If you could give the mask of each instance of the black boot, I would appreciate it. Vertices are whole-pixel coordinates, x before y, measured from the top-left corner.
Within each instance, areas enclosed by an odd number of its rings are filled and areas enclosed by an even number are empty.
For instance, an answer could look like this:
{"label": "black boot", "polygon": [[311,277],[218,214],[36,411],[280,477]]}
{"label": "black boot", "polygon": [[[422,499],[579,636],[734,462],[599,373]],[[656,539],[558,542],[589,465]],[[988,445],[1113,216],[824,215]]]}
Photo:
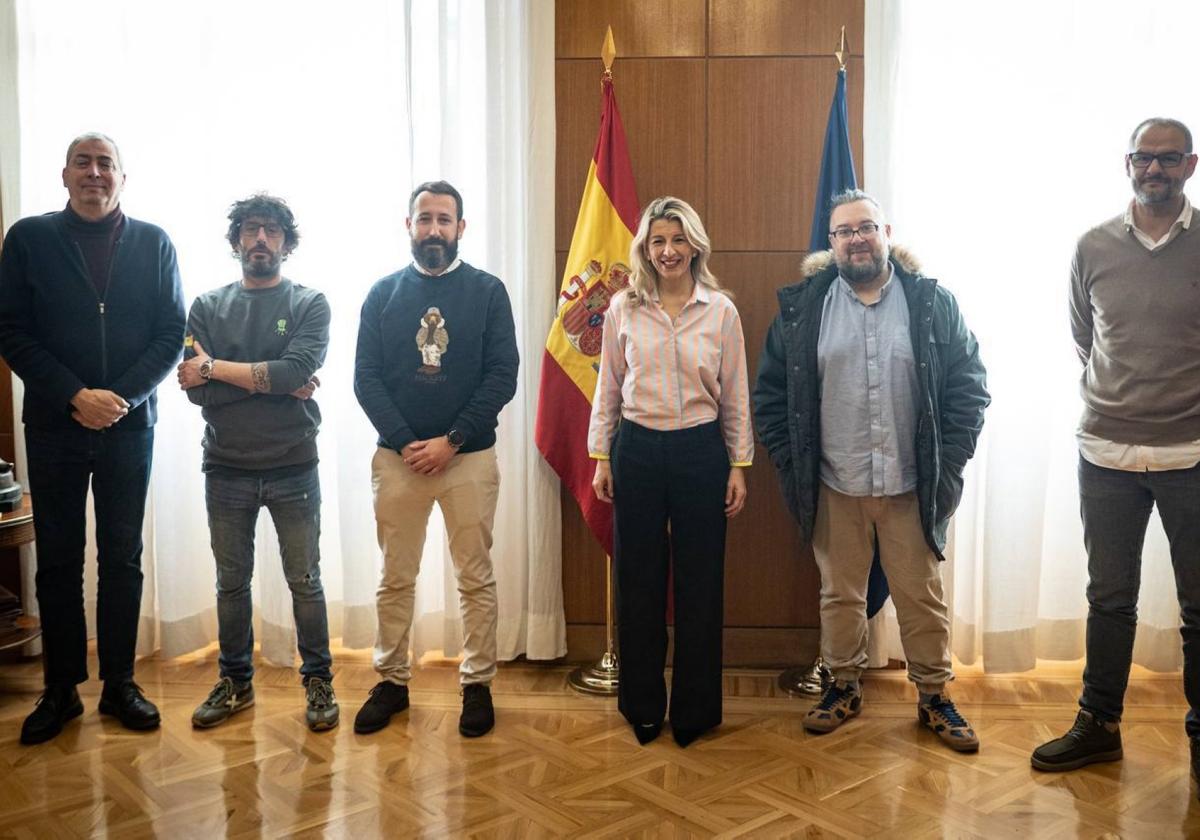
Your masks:
{"label": "black boot", "polygon": [[47,685],[34,710],[25,720],[22,727],[20,738],[21,744],[30,745],[41,743],[51,739],[58,735],[67,721],[83,714],[83,707],[75,685]]}

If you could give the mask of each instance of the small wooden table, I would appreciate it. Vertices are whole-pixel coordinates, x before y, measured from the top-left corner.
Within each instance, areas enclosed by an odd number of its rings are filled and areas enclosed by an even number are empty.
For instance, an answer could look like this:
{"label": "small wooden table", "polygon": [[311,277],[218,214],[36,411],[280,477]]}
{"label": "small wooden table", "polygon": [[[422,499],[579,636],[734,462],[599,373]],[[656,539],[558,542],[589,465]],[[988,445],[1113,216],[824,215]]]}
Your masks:
{"label": "small wooden table", "polygon": [[[13,511],[0,514],[0,549],[14,548],[31,543],[34,539],[34,526],[32,500],[30,494],[24,494],[20,508]],[[0,651],[24,644],[41,636],[41,628],[36,618],[29,616],[23,616],[17,619],[15,632],[0,632]]]}

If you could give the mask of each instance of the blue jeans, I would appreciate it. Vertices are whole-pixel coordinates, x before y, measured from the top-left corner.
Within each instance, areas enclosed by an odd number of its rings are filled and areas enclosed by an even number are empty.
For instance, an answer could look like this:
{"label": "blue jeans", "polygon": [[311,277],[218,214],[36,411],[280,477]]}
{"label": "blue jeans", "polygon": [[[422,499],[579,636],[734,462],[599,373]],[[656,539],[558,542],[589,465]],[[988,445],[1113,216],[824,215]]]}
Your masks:
{"label": "blue jeans", "polygon": [[1080,706],[1106,719],[1120,720],[1132,660],[1141,572],[1141,553],[1151,508],[1156,504],[1169,542],[1181,614],[1184,665],[1182,682],[1190,708],[1185,721],[1188,736],[1200,737],[1200,465],[1189,469],[1154,472],[1134,472],[1097,467],[1081,457],[1079,467],[1081,510],[1089,568],[1087,638],[1087,655]]}
{"label": "blue jeans", "polygon": [[73,685],[87,681],[87,635],[84,612],[83,573],[87,493],[90,485],[93,491],[98,569],[97,640],[101,679],[117,683],[132,678],[142,590],[142,530],[153,449],[153,428],[94,431],[82,428],[53,431],[26,427],[26,444],[30,490],[34,500],[37,567],[35,580],[42,627],[44,677],[46,684]]}
{"label": "blue jeans", "polygon": [[237,477],[206,473],[206,500],[212,549],[216,563],[220,658],[220,675],[238,682],[251,681],[254,672],[251,586],[254,564],[254,534],[260,508],[267,507],[277,530],[285,578],[291,591],[302,677],[332,678],[326,605],[319,567],[320,505],[321,499],[318,472],[316,466],[299,474],[280,478]]}

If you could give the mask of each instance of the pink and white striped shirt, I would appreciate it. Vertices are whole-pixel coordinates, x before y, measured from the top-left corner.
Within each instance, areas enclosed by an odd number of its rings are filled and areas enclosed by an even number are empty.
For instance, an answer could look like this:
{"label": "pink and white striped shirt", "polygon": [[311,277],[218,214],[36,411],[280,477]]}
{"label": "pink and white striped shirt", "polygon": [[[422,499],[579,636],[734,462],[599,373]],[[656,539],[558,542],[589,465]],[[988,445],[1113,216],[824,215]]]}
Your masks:
{"label": "pink and white striped shirt", "polygon": [[750,414],[749,389],[743,332],[739,314],[733,302],[725,295],[696,284],[692,295],[673,323],[656,299],[638,307],[630,307],[627,290],[615,296],[606,312],[599,372],[588,433],[589,456],[606,461],[620,417],[654,430],[667,431],[689,428],[719,419],[731,466],[745,467],[751,465],[754,446]]}

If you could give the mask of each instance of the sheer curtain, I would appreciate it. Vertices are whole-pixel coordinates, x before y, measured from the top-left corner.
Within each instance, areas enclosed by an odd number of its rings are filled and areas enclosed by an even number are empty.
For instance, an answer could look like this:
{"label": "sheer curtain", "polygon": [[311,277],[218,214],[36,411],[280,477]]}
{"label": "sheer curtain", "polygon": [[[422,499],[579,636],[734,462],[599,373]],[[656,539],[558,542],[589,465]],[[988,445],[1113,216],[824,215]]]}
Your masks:
{"label": "sheer curtain", "polygon": [[[1017,0],[1000,5],[866,0],[865,184],[886,206],[896,238],[922,257],[926,270],[953,291],[980,343],[993,400],[954,528],[947,587],[953,592],[954,654],[994,672],[1031,670],[1036,658],[1073,659],[1084,656],[1086,561],[1078,512],[1074,429],[1080,412],[1078,364],[1067,325],[1067,280],[1075,241],[1086,229],[1123,211],[1133,195],[1122,166],[1129,133],[1145,116],[1168,115],[1200,129],[1200,104],[1194,95],[1186,35],[1200,27],[1200,7],[1186,2],[1108,3]],[[1178,609],[1165,535],[1155,514],[1145,546],[1135,662],[1159,671],[1182,665]],[[882,633],[887,653],[900,656],[893,616]]]}
{"label": "sheer curtain", "polygon": [[[512,298],[523,361],[540,358],[555,286],[552,248],[553,106],[553,7],[549,0],[406,2],[369,0],[340,7],[290,2],[171,4],[140,0],[98,8],[91,2],[18,0],[21,214],[59,209],[67,199],[58,177],[68,139],[86,130],[104,130],[120,144],[128,180],[122,203],[126,213],[166,228],[178,250],[186,298],[240,277],[223,237],[227,205],[259,189],[284,197],[296,213],[302,240],[283,273],[326,294],[333,311],[332,341],[321,379],[322,570],[333,634],[351,648],[370,648],[375,634],[374,596],[380,565],[372,512],[369,466],[376,436],[352,394],[352,368],[359,307],[372,282],[410,261],[404,222],[410,188],[422,180],[444,178],[458,185],[465,198],[462,258],[502,277]],[[147,523],[140,651],[179,655],[216,638],[214,580],[200,468],[201,417],[169,379],[159,390],[160,415]],[[498,448],[502,479],[494,547],[500,603],[500,656],[550,658],[565,654],[556,483],[530,444],[537,371],[523,364],[517,396],[501,415]],[[413,645],[418,656],[432,648],[456,655],[462,634],[443,523],[434,509],[418,589]],[[265,512],[259,519],[254,590],[258,635],[266,659],[285,666],[295,659],[290,597],[280,567],[275,533]],[[94,564],[89,564],[89,608],[94,607]]]}

